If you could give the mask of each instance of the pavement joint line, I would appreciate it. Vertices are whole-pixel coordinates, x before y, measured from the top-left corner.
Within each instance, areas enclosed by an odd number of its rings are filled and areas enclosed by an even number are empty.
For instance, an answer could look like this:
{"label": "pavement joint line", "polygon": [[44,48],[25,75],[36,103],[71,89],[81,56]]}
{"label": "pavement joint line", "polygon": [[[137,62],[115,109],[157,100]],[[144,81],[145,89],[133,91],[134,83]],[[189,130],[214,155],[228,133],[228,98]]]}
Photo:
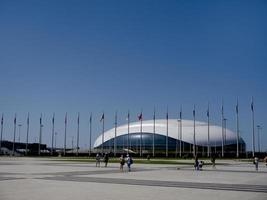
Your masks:
{"label": "pavement joint line", "polygon": [[150,186],[166,187],[187,188],[201,189],[220,190],[236,191],[247,192],[254,192],[267,193],[267,186],[263,185],[256,185],[236,184],[232,184],[210,183],[206,183],[184,182],[169,181],[149,180],[127,179],[108,178],[90,177],[78,177],[72,176],[66,177],[49,177],[37,178],[39,179],[48,180],[63,181],[84,182],[104,183],[109,184],[124,184],[129,185]]}

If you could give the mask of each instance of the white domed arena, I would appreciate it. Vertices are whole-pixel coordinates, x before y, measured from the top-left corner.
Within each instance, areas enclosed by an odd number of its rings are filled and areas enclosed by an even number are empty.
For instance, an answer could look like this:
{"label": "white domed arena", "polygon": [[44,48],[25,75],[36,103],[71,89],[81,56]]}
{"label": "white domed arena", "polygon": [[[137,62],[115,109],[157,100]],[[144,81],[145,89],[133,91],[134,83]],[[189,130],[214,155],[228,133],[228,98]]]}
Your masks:
{"label": "white domed arena", "polygon": [[[149,120],[136,122],[119,126],[106,131],[97,138],[94,144],[95,149],[100,152],[101,150],[112,153],[123,153],[128,152],[139,155],[152,155],[154,151],[154,156],[162,156],[167,153],[171,157],[179,155],[188,156],[193,155],[194,137],[194,121],[190,120],[186,120],[168,119],[168,123],[166,119],[160,119],[156,120]],[[235,156],[237,149],[237,136],[236,132],[214,125],[209,125],[205,122],[195,121],[195,142],[197,154],[204,156],[208,155],[208,147],[210,147],[209,153],[221,154],[223,148],[224,155]],[[246,145],[243,139],[240,137],[238,141],[239,145],[239,153],[245,153],[246,149]]]}

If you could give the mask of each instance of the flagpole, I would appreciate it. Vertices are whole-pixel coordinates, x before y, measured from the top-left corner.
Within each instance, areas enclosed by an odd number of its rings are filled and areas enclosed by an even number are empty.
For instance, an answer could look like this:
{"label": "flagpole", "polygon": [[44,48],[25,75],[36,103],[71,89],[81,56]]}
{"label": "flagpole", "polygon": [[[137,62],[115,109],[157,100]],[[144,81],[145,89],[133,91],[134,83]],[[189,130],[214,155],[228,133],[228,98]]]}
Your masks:
{"label": "flagpole", "polygon": [[178,155],[178,141],[180,138],[180,134],[179,130],[180,132],[179,125],[179,119],[177,119],[177,138],[176,142],[175,155],[176,159]]}
{"label": "flagpole", "polygon": [[51,145],[52,143],[51,148],[51,157],[53,155],[54,147],[53,145],[54,141],[54,123],[55,113],[53,113],[52,124],[52,138]]}
{"label": "flagpole", "polygon": [[166,121],[166,157],[168,157],[168,109],[167,107]]}
{"label": "flagpole", "polygon": [[253,130],[252,135],[252,155],[254,158],[255,154],[255,135],[254,120],[254,101],[252,96],[251,111],[252,109],[252,132]]}
{"label": "flagpole", "polygon": [[194,157],[196,157],[196,144],[195,131],[195,104],[194,107],[193,113],[194,125],[194,133],[193,137],[194,147]]}
{"label": "flagpole", "polygon": [[238,159],[239,155],[239,137],[240,139],[239,132],[239,105],[238,100],[237,98],[236,112],[236,118],[237,122],[236,120],[237,126],[237,149],[236,156]]}
{"label": "flagpole", "polygon": [[114,139],[114,157],[116,157],[117,145],[116,136],[117,138],[117,110],[115,113],[115,123],[114,132],[115,136]]}
{"label": "flagpole", "polygon": [[13,143],[12,154],[14,157],[15,153],[15,144],[16,130],[16,115],[15,113],[14,124],[14,132]]}
{"label": "flagpole", "polygon": [[180,146],[179,144],[180,148],[180,157],[182,157],[182,107],[180,107],[180,121],[179,119],[180,123]]}
{"label": "flagpole", "polygon": [[89,135],[90,133],[89,138],[90,139],[89,146],[89,157],[91,154],[91,144],[92,130],[92,112],[90,115],[89,125],[90,123],[90,131]]}
{"label": "flagpole", "polygon": [[223,108],[224,104],[222,99],[222,108],[221,113],[222,117],[221,115],[222,121],[222,145],[221,152],[221,156],[224,157],[224,106]]}
{"label": "flagpole", "polygon": [[140,123],[140,157],[142,157],[142,111],[141,109],[141,113],[139,117]]}
{"label": "flagpole", "polygon": [[210,115],[209,110],[209,103],[208,106],[207,116],[208,120],[208,149],[207,156],[210,157],[210,117],[209,113]]}
{"label": "flagpole", "polygon": [[3,129],[3,115],[2,113],[1,124],[1,132],[0,145],[0,156],[2,151],[1,149],[2,145],[2,141]]}
{"label": "flagpole", "polygon": [[153,144],[152,149],[153,157],[155,157],[155,106],[154,108],[153,121],[153,142],[152,140]]}
{"label": "flagpole", "polygon": [[128,128],[127,141],[127,154],[129,154],[129,141],[130,127],[130,114],[128,109],[128,116],[127,114],[128,122]]}
{"label": "flagpole", "polygon": [[64,135],[64,157],[66,154],[66,142],[67,128],[67,113],[66,111],[65,118],[65,122]]}
{"label": "flagpole", "polygon": [[26,142],[26,150],[25,155],[28,155],[28,143],[29,129],[29,113],[28,111],[27,124],[27,129]]}
{"label": "flagpole", "polygon": [[80,113],[78,113],[77,126],[77,143],[76,156],[78,156],[79,152],[79,123]]}
{"label": "flagpole", "polygon": [[101,152],[102,150],[102,156],[104,152],[104,117],[105,119],[104,115],[104,111],[101,118],[102,124],[102,147]]}
{"label": "flagpole", "polygon": [[39,139],[38,152],[39,157],[41,154],[41,149],[42,135],[42,114],[41,112],[40,122],[40,126]]}

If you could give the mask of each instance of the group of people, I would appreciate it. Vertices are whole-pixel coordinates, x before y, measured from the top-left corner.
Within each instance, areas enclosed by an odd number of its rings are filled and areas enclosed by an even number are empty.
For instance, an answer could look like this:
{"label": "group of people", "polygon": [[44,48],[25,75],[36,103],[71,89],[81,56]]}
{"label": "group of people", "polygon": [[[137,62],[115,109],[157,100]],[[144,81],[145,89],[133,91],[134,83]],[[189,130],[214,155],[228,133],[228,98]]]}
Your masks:
{"label": "group of people", "polygon": [[127,155],[125,158],[123,155],[121,155],[120,160],[120,169],[121,171],[125,170],[123,169],[126,162],[128,169],[129,173],[131,170],[131,165],[133,164],[133,160],[131,156],[128,154]]}
{"label": "group of people", "polygon": [[[131,169],[131,165],[133,164],[133,160],[131,156],[128,153],[126,157],[123,156],[125,155],[121,155],[119,159],[120,165],[120,171],[124,171],[124,165],[127,164],[128,170],[130,173]],[[107,153],[105,153],[103,157],[103,160],[105,164],[105,167],[107,167],[109,160],[109,154]],[[97,153],[96,156],[96,167],[100,167],[101,159],[102,159],[100,155],[100,154]]]}
{"label": "group of people", "polygon": [[194,166],[195,170],[202,170],[203,164],[204,166],[204,161],[199,161],[197,155],[195,158]]}
{"label": "group of people", "polygon": [[[103,160],[105,164],[105,167],[107,167],[109,159],[109,154],[107,153],[105,153],[103,157]],[[96,157],[96,167],[100,167],[101,157],[97,152]]]}

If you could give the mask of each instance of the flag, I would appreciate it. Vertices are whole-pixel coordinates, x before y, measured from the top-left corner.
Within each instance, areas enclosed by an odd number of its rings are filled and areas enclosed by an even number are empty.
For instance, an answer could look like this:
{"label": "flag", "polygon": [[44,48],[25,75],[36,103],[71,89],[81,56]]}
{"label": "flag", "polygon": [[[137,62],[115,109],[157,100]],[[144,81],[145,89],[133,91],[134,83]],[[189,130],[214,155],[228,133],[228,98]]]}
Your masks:
{"label": "flag", "polygon": [[154,108],[153,119],[154,121],[156,117],[155,116],[155,110]]}
{"label": "flag", "polygon": [[195,118],[195,107],[193,111],[193,115]]}
{"label": "flag", "polygon": [[42,116],[41,114],[40,121],[40,126],[42,123]]}
{"label": "flag", "polygon": [[180,118],[181,120],[182,118],[182,112],[181,110],[179,114]]}
{"label": "flag", "polygon": [[16,123],[16,116],[15,114],[14,123],[15,125]]}
{"label": "flag", "polygon": [[239,111],[238,104],[236,106],[236,113],[238,114]]}
{"label": "flag", "polygon": [[207,110],[207,117],[209,117],[209,110]]}
{"label": "flag", "polygon": [[67,112],[65,115],[65,124],[67,124]]}
{"label": "flag", "polygon": [[29,114],[28,112],[27,123],[29,126]]}
{"label": "flag", "polygon": [[91,124],[92,121],[92,112],[90,115],[90,119],[89,120]]}
{"label": "flag", "polygon": [[221,111],[223,115],[224,112],[224,108],[222,104]]}
{"label": "flag", "polygon": [[138,119],[139,121],[143,119],[142,115],[142,111],[139,116],[138,114]]}
{"label": "flag", "polygon": [[129,110],[126,118],[127,121],[131,120],[130,119],[130,115]]}
{"label": "flag", "polygon": [[54,124],[54,120],[55,114],[53,114],[52,123],[53,124]]}
{"label": "flag", "polygon": [[2,126],[3,124],[3,115],[2,113],[1,124]]}
{"label": "flag", "polygon": [[252,100],[251,106],[251,110],[254,111],[254,104]]}
{"label": "flag", "polygon": [[80,116],[79,118],[80,114],[78,112],[78,117],[77,121],[78,125],[80,120],[79,121]]}
{"label": "flag", "polygon": [[168,118],[168,110],[166,114],[166,118],[168,121],[169,116]]}
{"label": "flag", "polygon": [[100,122],[103,120],[104,120],[104,112],[101,117]]}

